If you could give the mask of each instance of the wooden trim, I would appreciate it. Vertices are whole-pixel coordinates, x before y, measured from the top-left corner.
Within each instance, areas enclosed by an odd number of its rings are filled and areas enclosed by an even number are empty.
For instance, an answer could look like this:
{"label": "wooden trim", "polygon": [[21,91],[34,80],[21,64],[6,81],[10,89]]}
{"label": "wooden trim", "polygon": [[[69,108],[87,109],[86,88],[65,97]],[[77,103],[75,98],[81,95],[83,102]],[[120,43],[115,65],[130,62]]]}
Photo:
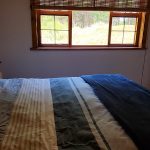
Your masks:
{"label": "wooden trim", "polygon": [[137,50],[137,51],[141,50],[145,50],[144,48],[134,47],[94,47],[90,46],[92,47],[82,46],[73,46],[71,47],[39,47],[35,49],[36,48],[31,48],[31,50],[36,51],[42,51],[40,50],[47,51],[52,51],[59,50],[57,51],[65,50],[69,51],[70,50],[75,50],[84,51],[93,50],[91,51],[96,50]]}
{"label": "wooden trim", "polygon": [[139,36],[139,41],[138,46],[141,47],[146,48],[147,34],[148,29],[149,17],[149,13],[142,13],[141,20],[141,24]]}
{"label": "wooden trim", "polygon": [[69,16],[69,45],[71,48],[72,45],[72,10]]}
{"label": "wooden trim", "polygon": [[55,10],[57,11],[51,10],[47,10],[43,9],[45,10],[39,9],[36,11],[41,15],[56,15],[63,16],[67,16],[71,14],[71,11],[67,11]]}
{"label": "wooden trim", "polygon": [[108,40],[108,46],[110,46],[111,42],[111,37],[112,25],[112,13],[110,11],[109,22],[109,27]]}
{"label": "wooden trim", "polygon": [[130,12],[117,12],[111,11],[111,15],[114,17],[131,17],[129,18],[133,17],[136,18],[134,17],[139,17],[141,14],[141,12],[134,13]]}
{"label": "wooden trim", "polygon": [[37,29],[36,25],[37,25],[36,21],[37,17],[36,14],[36,10],[32,10],[31,13],[31,18],[32,32],[32,46],[35,48],[39,47],[38,46],[38,44],[37,39],[38,41],[37,33]]}
{"label": "wooden trim", "polygon": [[134,44],[110,44],[109,47],[138,47]]}
{"label": "wooden trim", "polygon": [[141,26],[142,18],[142,14],[141,12],[137,18],[138,20],[137,27],[137,31],[136,35],[135,44],[137,47],[139,45],[140,35]]}
{"label": "wooden trim", "polygon": [[[110,49],[115,47],[119,47],[118,49],[122,47],[126,48],[133,47],[133,48],[138,47],[142,48],[141,47],[145,48],[146,42],[146,36],[147,32],[148,24],[149,13],[145,13],[145,20],[144,24],[143,22],[143,18],[142,16],[144,13],[131,13],[127,12],[127,13],[114,12],[110,12],[109,26],[108,41],[108,45],[105,46],[101,45],[95,45],[97,46],[91,45],[75,45],[77,46],[72,45],[72,11],[65,11],[39,10],[33,10],[31,11],[32,29],[32,41],[33,49],[37,49],[39,47],[46,47],[46,49],[49,49],[49,47],[56,47],[56,49],[58,49],[62,46],[65,50],[67,46],[68,47],[73,50],[76,46],[84,49],[85,47],[91,49],[95,48],[97,49],[101,49],[101,47],[105,47],[105,49]],[[68,33],[69,35],[68,44],[42,44],[41,42],[40,19],[40,15],[55,15],[64,16],[68,16],[69,18],[68,25],[69,23],[69,29]],[[134,17],[138,18],[138,22],[136,39],[135,44],[111,44],[111,39],[112,21],[112,17],[123,17]],[[143,25],[143,30],[142,28]],[[141,31],[142,30],[144,31]]]}
{"label": "wooden trim", "polygon": [[39,48],[40,47],[68,47],[70,45],[68,44],[40,44]]}
{"label": "wooden trim", "polygon": [[41,12],[37,11],[37,35],[38,43],[38,47],[42,46],[41,45],[41,22],[40,13]]}
{"label": "wooden trim", "polygon": [[140,46],[138,47],[142,47],[143,43],[142,40],[143,40],[143,36],[145,23],[145,15],[147,14],[143,13],[142,14],[142,18],[140,32],[139,41],[138,45]]}
{"label": "wooden trim", "polygon": [[[109,30],[109,46],[112,46],[110,47],[114,46],[117,47],[115,46],[119,47],[123,46],[124,47],[132,47],[130,46],[135,47],[137,47],[139,44],[140,31],[141,27],[141,19],[142,13],[136,13],[122,12],[124,13],[116,12],[110,12],[110,20],[109,27],[110,25]],[[137,18],[138,20],[136,27],[137,25],[137,32],[135,36],[136,36],[135,41],[135,43],[133,44],[116,44],[118,43],[114,44],[111,44],[111,39],[112,25],[112,18],[115,17],[122,17],[126,18],[124,17],[133,18]]]}
{"label": "wooden trim", "polygon": [[[72,12],[70,11],[58,11],[42,10],[37,10],[37,25],[38,41],[38,47],[52,47],[57,46],[55,47],[62,46],[66,46],[70,45],[71,47],[71,40],[72,34],[71,30],[72,32],[72,26],[71,28],[72,24]],[[68,44],[42,44],[41,39],[41,18],[40,16],[43,15],[47,15],[62,16],[67,16],[68,18],[68,29],[69,27],[68,32],[69,37],[68,40]]]}
{"label": "wooden trim", "polygon": [[150,16],[149,18],[150,14],[150,13],[146,13],[145,16],[144,27],[143,32],[142,43],[142,47],[145,48],[146,48],[146,44],[148,31],[149,20]]}

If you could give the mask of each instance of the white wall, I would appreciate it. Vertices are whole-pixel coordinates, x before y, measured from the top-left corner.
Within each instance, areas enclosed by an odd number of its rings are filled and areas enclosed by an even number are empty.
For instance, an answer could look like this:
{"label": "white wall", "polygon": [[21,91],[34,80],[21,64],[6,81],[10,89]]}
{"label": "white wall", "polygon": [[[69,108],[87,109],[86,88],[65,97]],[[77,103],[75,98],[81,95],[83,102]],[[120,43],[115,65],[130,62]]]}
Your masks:
{"label": "white wall", "polygon": [[[118,50],[108,51],[46,51],[30,51],[31,43],[31,31],[30,8],[30,4],[29,0],[14,0],[11,2],[10,0],[6,0],[1,2],[0,7],[0,59],[4,62],[0,65],[0,69],[3,73],[5,78],[22,77],[48,77],[71,76],[78,76],[82,74],[113,73],[119,73],[123,74],[132,79],[140,83],[141,81],[144,58],[145,51],[134,50],[132,51]],[[150,87],[150,72],[149,67],[150,61],[148,60],[150,57],[150,51],[146,59],[146,63],[143,84]]]}

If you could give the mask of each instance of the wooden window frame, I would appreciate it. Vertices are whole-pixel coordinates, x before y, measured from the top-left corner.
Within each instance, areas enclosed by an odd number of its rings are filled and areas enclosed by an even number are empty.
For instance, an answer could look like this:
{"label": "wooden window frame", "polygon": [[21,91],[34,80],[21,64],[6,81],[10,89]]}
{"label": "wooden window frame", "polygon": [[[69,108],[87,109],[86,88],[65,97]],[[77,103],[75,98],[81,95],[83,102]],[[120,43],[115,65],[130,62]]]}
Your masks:
{"label": "wooden window frame", "polygon": [[[109,36],[108,45],[111,47],[122,47],[120,46],[127,47],[138,47],[139,45],[140,29],[141,29],[142,13],[136,12],[138,13],[133,13],[127,12],[129,13],[123,12],[125,13],[121,12],[110,12],[109,27]],[[136,33],[137,31],[135,39],[135,43],[133,44],[119,44],[115,43],[117,44],[112,44],[111,42],[112,26],[113,17],[117,17],[128,18],[136,18],[137,20],[136,29],[137,27]]]}
{"label": "wooden window frame", "polygon": [[[146,37],[147,33],[148,23],[149,14],[147,13],[138,12],[136,13],[110,12],[109,24],[108,39],[108,45],[72,45],[72,11],[63,11],[41,10],[42,9],[38,10],[34,9],[32,11],[32,46],[31,50],[35,50],[62,49],[66,50],[69,49],[75,49],[79,50],[79,49],[83,50],[88,49],[94,49],[99,50],[97,49],[102,49],[106,50],[106,49],[110,50],[115,48],[118,49],[128,49],[130,50],[135,48],[140,49],[144,49],[146,44]],[[68,31],[69,37],[68,41],[69,40],[68,44],[42,44],[41,42],[40,23],[40,15],[53,15],[64,16],[68,16],[68,21],[69,29]],[[111,44],[111,40],[112,22],[112,18],[114,17],[129,17],[133,18],[133,17],[138,19],[137,28],[136,40],[135,44]]]}
{"label": "wooden window frame", "polygon": [[[50,47],[63,46],[71,46],[71,43],[72,39],[71,41],[72,34],[71,30],[72,18],[71,20],[72,16],[72,12],[70,11],[62,11],[64,12],[58,11],[49,11],[41,10],[43,11],[38,11],[37,22],[37,26],[38,38],[39,36],[38,41],[38,46],[41,47],[48,47],[52,46]],[[68,44],[42,44],[41,41],[41,18],[40,20],[41,16],[40,18],[41,15],[45,15],[60,16],[67,16],[68,18]]]}

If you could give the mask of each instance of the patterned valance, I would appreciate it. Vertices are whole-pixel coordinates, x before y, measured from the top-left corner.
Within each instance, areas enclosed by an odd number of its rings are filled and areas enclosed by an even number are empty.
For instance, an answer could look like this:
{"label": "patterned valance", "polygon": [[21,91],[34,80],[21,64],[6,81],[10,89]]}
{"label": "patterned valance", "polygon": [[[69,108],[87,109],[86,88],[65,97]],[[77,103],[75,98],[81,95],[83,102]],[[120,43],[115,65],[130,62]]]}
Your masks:
{"label": "patterned valance", "polygon": [[126,10],[133,11],[149,11],[150,9],[150,0],[31,0],[31,6],[34,10],[34,8],[39,9],[60,9],[77,10],[115,10],[128,11]]}

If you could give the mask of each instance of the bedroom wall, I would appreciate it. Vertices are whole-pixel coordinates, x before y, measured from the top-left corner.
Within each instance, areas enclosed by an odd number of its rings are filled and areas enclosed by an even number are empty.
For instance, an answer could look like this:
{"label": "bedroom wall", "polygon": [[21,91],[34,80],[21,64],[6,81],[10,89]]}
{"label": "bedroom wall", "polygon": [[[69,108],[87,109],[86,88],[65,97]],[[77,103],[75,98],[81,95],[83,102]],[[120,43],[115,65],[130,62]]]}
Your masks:
{"label": "bedroom wall", "polygon": [[145,65],[144,65],[143,80],[142,82],[144,86],[150,89],[150,18],[149,21],[149,28],[148,33],[147,46],[148,48],[145,54],[145,62],[144,60],[145,64],[144,62]]}
{"label": "bedroom wall", "polygon": [[[145,51],[141,51],[137,50],[129,51],[122,50],[106,51],[100,50],[102,51],[30,51],[31,43],[31,32],[30,9],[30,4],[29,0],[15,0],[11,1],[9,0],[1,1],[0,10],[0,59],[4,63],[0,64],[0,69],[3,73],[5,78],[24,77],[49,77],[72,76],[78,76],[82,74],[112,73],[120,73],[125,75],[131,79],[141,83],[142,72],[143,68],[144,57]],[[150,62],[149,60],[150,56],[150,48],[147,55],[143,81],[144,85],[150,88],[150,72],[149,68]]]}

